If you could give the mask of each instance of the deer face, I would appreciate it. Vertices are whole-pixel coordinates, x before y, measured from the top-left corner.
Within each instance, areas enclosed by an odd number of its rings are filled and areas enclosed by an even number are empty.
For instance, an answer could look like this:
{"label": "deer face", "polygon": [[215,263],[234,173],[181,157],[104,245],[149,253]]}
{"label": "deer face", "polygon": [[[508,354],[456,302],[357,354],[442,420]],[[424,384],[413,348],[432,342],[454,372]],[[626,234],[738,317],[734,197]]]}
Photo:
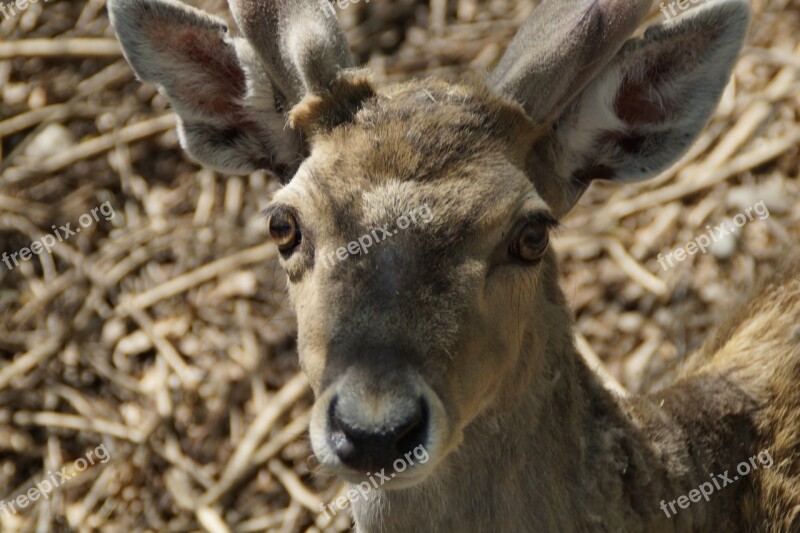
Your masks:
{"label": "deer face", "polygon": [[297,318],[300,359],[316,395],[310,431],[313,448],[322,463],[351,481],[363,481],[363,473],[390,469],[422,448],[431,460],[404,470],[388,488],[400,488],[424,480],[459,445],[466,427],[485,411],[508,409],[546,369],[557,365],[550,347],[562,343],[569,332],[557,310],[562,305],[554,257],[547,247],[551,231],[594,179],[636,181],[658,173],[681,155],[701,131],[725,86],[749,21],[745,0],[719,0],[625,43],[648,10],[650,3],[620,0],[604,2],[545,0],[518,34],[489,80],[454,84],[432,80],[376,89],[351,67],[346,43],[335,21],[314,1],[229,2],[244,38],[230,37],[222,21],[171,0],[110,0],[111,18],[127,57],[141,78],[159,83],[179,112],[181,140],[190,155],[222,171],[246,172],[263,168],[279,174],[286,183],[265,212],[271,235],[279,248]]}
{"label": "deer face", "polygon": [[[531,323],[542,320],[545,303],[533,315],[521,312],[541,296],[544,276],[552,274],[552,259],[547,255],[548,234],[556,219],[524,171],[532,140],[541,133],[518,105],[508,103],[479,87],[431,82],[394,87],[363,102],[350,122],[316,136],[310,154],[288,186],[277,194],[267,213],[271,226],[292,228],[281,258],[289,277],[290,295],[298,315],[300,359],[317,396],[311,427],[312,446],[322,462],[344,473],[391,471],[393,462],[421,446],[437,460],[458,444],[463,427],[491,402],[506,374],[515,368],[522,343],[545,340],[526,338]],[[326,113],[325,109],[308,110],[302,102],[294,113]],[[424,473],[410,470],[404,477],[415,480]],[[434,468],[434,460],[415,470]]]}

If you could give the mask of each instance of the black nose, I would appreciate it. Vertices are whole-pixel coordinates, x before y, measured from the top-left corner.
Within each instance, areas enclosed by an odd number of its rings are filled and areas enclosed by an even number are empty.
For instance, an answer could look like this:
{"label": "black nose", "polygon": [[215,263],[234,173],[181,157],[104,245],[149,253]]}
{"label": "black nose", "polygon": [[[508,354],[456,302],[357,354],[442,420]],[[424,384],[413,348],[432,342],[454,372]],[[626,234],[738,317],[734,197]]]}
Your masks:
{"label": "black nose", "polygon": [[390,470],[394,462],[399,459],[405,460],[405,455],[424,443],[427,433],[429,413],[427,405],[423,399],[419,400],[416,410],[391,425],[387,430],[385,426],[378,430],[367,429],[348,422],[337,409],[338,398],[333,398],[329,410],[329,421],[330,425],[329,444],[342,462],[353,469],[365,472],[376,472],[383,468]]}

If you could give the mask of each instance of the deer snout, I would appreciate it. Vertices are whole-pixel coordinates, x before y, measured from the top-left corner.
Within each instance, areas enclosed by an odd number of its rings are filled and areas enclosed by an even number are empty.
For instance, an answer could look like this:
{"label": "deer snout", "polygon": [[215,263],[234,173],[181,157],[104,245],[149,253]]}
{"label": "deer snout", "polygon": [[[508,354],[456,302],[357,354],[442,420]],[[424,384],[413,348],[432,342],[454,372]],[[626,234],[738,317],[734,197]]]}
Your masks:
{"label": "deer snout", "polygon": [[421,482],[431,474],[439,462],[452,448],[454,437],[443,400],[416,371],[409,367],[386,365],[351,365],[319,393],[312,412],[310,426],[310,439],[315,454],[323,465],[335,471],[347,481],[358,484],[365,480],[365,474],[382,472],[393,482],[380,487],[390,490],[404,488]]}
{"label": "deer snout", "polygon": [[365,420],[357,402],[347,401],[347,397],[337,395],[331,401],[328,412],[329,433],[328,440],[330,447],[343,464],[355,470],[366,472],[390,469],[395,461],[411,454],[415,448],[425,445],[430,421],[428,405],[423,398],[396,400],[389,411],[387,420]]}

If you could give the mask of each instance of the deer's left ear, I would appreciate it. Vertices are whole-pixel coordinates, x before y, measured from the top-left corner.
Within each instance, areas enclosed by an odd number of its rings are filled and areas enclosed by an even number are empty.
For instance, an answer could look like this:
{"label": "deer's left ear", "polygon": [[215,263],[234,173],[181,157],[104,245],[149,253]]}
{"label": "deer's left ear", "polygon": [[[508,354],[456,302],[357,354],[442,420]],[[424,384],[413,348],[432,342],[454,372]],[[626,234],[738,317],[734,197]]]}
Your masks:
{"label": "deer's left ear", "polygon": [[750,11],[746,0],[712,0],[706,4],[666,23],[649,28],[643,37],[628,41],[611,61],[574,99],[555,122],[552,133],[536,147],[539,157],[560,181],[565,193],[564,211],[570,209],[594,179],[631,182],[647,179],[668,168],[692,145],[709,120],[727,84],[749,27]]}

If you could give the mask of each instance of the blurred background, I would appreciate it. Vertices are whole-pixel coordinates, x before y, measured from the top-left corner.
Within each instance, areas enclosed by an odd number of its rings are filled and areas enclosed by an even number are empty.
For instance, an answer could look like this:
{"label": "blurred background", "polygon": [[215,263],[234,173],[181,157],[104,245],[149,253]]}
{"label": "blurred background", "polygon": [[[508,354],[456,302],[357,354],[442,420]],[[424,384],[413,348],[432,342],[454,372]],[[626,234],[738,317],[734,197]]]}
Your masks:
{"label": "blurred background", "polygon": [[[62,471],[69,481],[12,512],[0,506],[0,531],[214,531],[346,531],[351,526],[346,512],[327,518],[319,508],[342,493],[340,483],[318,470],[306,439],[311,395],[296,362],[294,316],[286,304],[285,281],[259,214],[279,184],[265,173],[230,178],[198,167],[180,151],[168,103],[153,86],[138,84],[121,55],[108,23],[104,0],[0,3],[0,213],[0,283],[0,502],[9,502]],[[686,356],[780,258],[798,248],[800,232],[800,0],[754,0],[751,36],[713,121],[683,161],[653,181],[623,188],[596,183],[566,221],[554,245],[562,261],[562,284],[577,324],[577,344],[584,356],[632,391],[653,390],[671,378]],[[426,75],[456,77],[465,71],[491,68],[536,2],[523,0],[364,0],[336,9],[357,58],[381,83]],[[665,269],[665,255],[750,209],[756,216],[709,248]],[[230,20],[223,0],[187,2]],[[53,251],[12,260],[10,255],[41,241]],[[109,451],[107,461],[75,462],[100,445]],[[650,23],[665,20],[655,7]]]}

